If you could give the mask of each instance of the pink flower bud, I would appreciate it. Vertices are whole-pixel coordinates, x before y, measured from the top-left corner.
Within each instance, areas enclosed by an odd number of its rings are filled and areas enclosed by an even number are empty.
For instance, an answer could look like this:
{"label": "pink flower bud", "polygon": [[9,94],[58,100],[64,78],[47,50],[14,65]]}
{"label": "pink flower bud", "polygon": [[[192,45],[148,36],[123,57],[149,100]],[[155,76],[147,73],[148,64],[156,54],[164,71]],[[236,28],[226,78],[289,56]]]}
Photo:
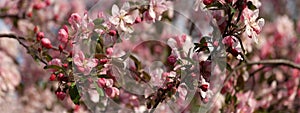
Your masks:
{"label": "pink flower bud", "polygon": [[41,41],[42,46],[48,49],[51,49],[52,47],[51,41],[47,38],[42,38]]}
{"label": "pink flower bud", "polygon": [[54,81],[56,79],[56,75],[55,74],[51,74],[51,75],[49,79],[50,81]]}
{"label": "pink flower bud", "polygon": [[36,26],[35,26],[33,31],[35,32],[33,33],[37,33],[39,30],[40,29]]}
{"label": "pink flower bud", "polygon": [[216,47],[220,44],[219,43],[218,41],[214,41],[213,44],[214,47]]}
{"label": "pink flower bud", "polygon": [[58,76],[59,79],[61,79],[65,76],[64,75],[63,73],[59,73]]}
{"label": "pink flower bud", "polygon": [[76,29],[80,26],[78,26],[81,22],[81,18],[79,14],[75,13],[73,13],[68,20],[68,21],[72,26],[75,30]]}
{"label": "pink flower bud", "polygon": [[106,79],[104,78],[98,78],[98,79],[97,83],[99,87],[106,87]]}
{"label": "pink flower bud", "polygon": [[100,18],[104,18],[104,13],[102,11],[98,13],[97,17]]}
{"label": "pink flower bud", "polygon": [[72,57],[73,56],[73,52],[72,50],[69,54],[69,57]]}
{"label": "pink flower bud", "polygon": [[117,34],[116,30],[110,30],[108,34],[112,36],[115,36]]}
{"label": "pink flower bud", "polygon": [[27,17],[30,17],[28,18],[32,17],[32,12],[28,12],[30,13],[27,13]]}
{"label": "pink flower bud", "polygon": [[66,26],[65,24],[62,28],[68,33],[69,33],[68,28],[67,24]]}
{"label": "pink flower bud", "polygon": [[111,47],[106,49],[106,54],[108,55],[112,55],[113,53],[113,48]]}
{"label": "pink flower bud", "polygon": [[51,1],[49,0],[45,0],[45,2],[46,6],[47,6],[51,5]]}
{"label": "pink flower bud", "polygon": [[39,10],[45,7],[45,5],[42,1],[41,3],[37,3],[33,5],[33,9]]}
{"label": "pink flower bud", "polygon": [[200,87],[202,91],[206,92],[208,89],[208,84],[202,84]]}
{"label": "pink flower bud", "polygon": [[135,19],[135,23],[139,23],[143,21],[142,20],[141,17],[138,17]]}
{"label": "pink flower bud", "polygon": [[65,29],[60,29],[58,32],[58,39],[63,43],[67,43],[68,41],[68,34]]}
{"label": "pink flower bud", "polygon": [[38,48],[38,49],[39,54],[42,50],[41,48]]}
{"label": "pink flower bud", "polygon": [[108,61],[108,59],[106,58],[102,59],[100,59],[100,64],[106,64]]}
{"label": "pink flower bud", "polygon": [[222,41],[223,44],[229,47],[232,47],[234,42],[233,37],[231,36],[226,36]]}
{"label": "pink flower bud", "polygon": [[170,65],[174,65],[175,64],[177,60],[176,56],[172,55],[170,55],[167,59],[167,60]]}
{"label": "pink flower bud", "polygon": [[113,97],[119,96],[119,89],[118,89],[115,87],[110,87],[105,89],[106,95],[110,97],[111,98],[115,98]]}
{"label": "pink flower bud", "polygon": [[61,99],[59,100],[64,100],[65,96],[66,98],[66,93],[61,91],[57,91],[56,94],[57,98]]}
{"label": "pink flower bud", "polygon": [[44,39],[44,33],[42,32],[38,32],[36,37],[37,39],[37,41],[40,41],[43,37]]}
{"label": "pink flower bud", "polygon": [[209,5],[213,3],[215,1],[213,0],[203,0],[203,2],[205,5]]}
{"label": "pink flower bud", "polygon": [[53,59],[47,64],[52,65],[62,66],[61,60],[57,58]]}
{"label": "pink flower bud", "polygon": [[63,47],[60,43],[59,47],[59,51],[62,52],[64,48]]}
{"label": "pink flower bud", "polygon": [[167,78],[168,77],[170,73],[166,72],[164,72],[163,74],[162,72],[162,77],[165,78]]}
{"label": "pink flower bud", "polygon": [[62,66],[65,68],[69,67],[68,66],[67,62],[66,64],[65,62]]}
{"label": "pink flower bud", "polygon": [[79,111],[80,107],[80,105],[75,105],[74,111],[77,112]]}

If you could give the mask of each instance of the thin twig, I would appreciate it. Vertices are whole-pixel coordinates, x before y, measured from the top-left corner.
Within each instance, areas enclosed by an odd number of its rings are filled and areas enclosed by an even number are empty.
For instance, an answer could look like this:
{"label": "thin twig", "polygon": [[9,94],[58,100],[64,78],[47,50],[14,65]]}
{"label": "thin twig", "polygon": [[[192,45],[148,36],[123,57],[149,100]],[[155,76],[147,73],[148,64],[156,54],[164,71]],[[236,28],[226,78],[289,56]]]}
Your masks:
{"label": "thin twig", "polygon": [[[20,44],[24,47],[27,51],[28,52],[30,53],[31,51],[29,47],[24,43],[20,40],[25,40],[25,38],[21,36],[18,36],[14,34],[0,34],[0,38],[7,38],[16,39],[19,43]],[[34,58],[36,58],[42,62],[43,64],[47,65],[47,62],[45,61],[35,54],[32,54]]]}
{"label": "thin twig", "polygon": [[0,18],[6,18],[19,19],[24,19],[25,18],[25,14],[0,14]]}
{"label": "thin twig", "polygon": [[224,82],[225,83],[234,73],[236,71],[246,66],[259,65],[260,65],[260,64],[265,66],[272,65],[282,65],[286,66],[300,70],[300,64],[297,64],[291,61],[283,59],[271,59],[269,60],[264,60],[251,62],[249,61],[246,63],[241,64],[232,70],[226,78]]}

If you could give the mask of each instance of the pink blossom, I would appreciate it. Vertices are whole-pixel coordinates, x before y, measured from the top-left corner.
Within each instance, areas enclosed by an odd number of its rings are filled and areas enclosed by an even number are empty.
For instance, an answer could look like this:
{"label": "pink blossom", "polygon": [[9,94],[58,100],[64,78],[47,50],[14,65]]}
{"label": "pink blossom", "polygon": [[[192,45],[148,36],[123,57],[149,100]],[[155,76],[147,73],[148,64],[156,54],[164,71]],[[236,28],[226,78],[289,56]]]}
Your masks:
{"label": "pink blossom", "polygon": [[112,55],[114,50],[112,49],[114,48],[110,47],[106,49],[106,54],[108,55]]}
{"label": "pink blossom", "polygon": [[85,58],[85,57],[83,52],[81,51],[78,52],[78,53],[74,55],[73,60],[74,58],[74,64],[76,65],[78,70],[86,75],[90,73],[92,69],[93,68],[97,66],[98,64],[98,59],[94,58],[89,58],[91,59]]}
{"label": "pink blossom", "polygon": [[167,59],[167,60],[170,65],[174,65],[176,63],[177,59],[177,57],[173,55],[170,55]]}
{"label": "pink blossom", "polygon": [[162,14],[164,12],[167,10],[168,10],[167,3],[165,0],[150,0],[150,4],[149,4],[150,6],[148,11],[146,11],[144,15],[146,20],[148,21],[152,21],[155,22],[155,18],[157,20],[161,20]]}
{"label": "pink blossom", "polygon": [[68,20],[68,21],[71,25],[73,29],[77,30],[80,26],[82,19],[81,21],[81,16],[77,13],[73,13]]}
{"label": "pink blossom", "polygon": [[36,36],[37,40],[38,41],[40,41],[43,37],[44,39],[44,33],[42,32],[38,32]]}
{"label": "pink blossom", "polygon": [[58,40],[59,40],[63,43],[67,43],[68,41],[68,32],[64,29],[60,29],[58,32]]}
{"label": "pink blossom", "polygon": [[234,36],[226,36],[222,41],[223,44],[229,47],[232,47],[234,43],[234,41],[232,37]]}
{"label": "pink blossom", "polygon": [[259,11],[258,9],[254,11],[252,11],[249,9],[244,9],[243,12],[244,22],[246,26],[245,32],[249,38],[253,38],[256,43],[258,43],[257,35],[259,34],[261,30],[264,25],[265,22],[263,18],[261,18],[256,21],[256,20],[258,17]]}
{"label": "pink blossom", "polygon": [[132,16],[128,14],[127,10],[129,10],[130,6],[128,2],[125,2],[120,10],[119,7],[117,5],[113,5],[112,10],[112,15],[109,19],[110,22],[114,25],[118,27],[120,27],[121,30],[127,32],[131,33],[132,32],[133,32],[132,28],[127,24],[133,24],[135,22],[135,18]]}
{"label": "pink blossom", "polygon": [[117,96],[119,96],[120,92],[118,91],[120,90],[115,87],[107,87],[109,88],[105,88],[105,92],[108,97],[113,98]]}
{"label": "pink blossom", "polygon": [[53,48],[52,47],[51,41],[47,38],[42,38],[41,41],[41,45],[46,48],[49,49]]}
{"label": "pink blossom", "polygon": [[54,59],[53,59],[47,64],[51,65],[62,66],[62,63],[60,59],[56,58]]}
{"label": "pink blossom", "polygon": [[[49,63],[48,61],[48,65],[51,65],[62,66],[62,63],[60,59],[56,58],[54,59],[52,59]],[[53,72],[57,71],[57,69],[49,69],[49,71]]]}
{"label": "pink blossom", "polygon": [[215,0],[203,0],[203,2],[205,5],[209,5],[213,3]]}
{"label": "pink blossom", "polygon": [[237,112],[248,113],[253,113],[254,111],[255,106],[256,108],[256,101],[253,97],[253,92],[249,91],[245,93],[240,93],[236,94],[237,98],[239,101],[238,105],[237,106]]}
{"label": "pink blossom", "polygon": [[99,78],[98,79],[97,83],[99,87],[112,87],[113,85],[113,79]]}

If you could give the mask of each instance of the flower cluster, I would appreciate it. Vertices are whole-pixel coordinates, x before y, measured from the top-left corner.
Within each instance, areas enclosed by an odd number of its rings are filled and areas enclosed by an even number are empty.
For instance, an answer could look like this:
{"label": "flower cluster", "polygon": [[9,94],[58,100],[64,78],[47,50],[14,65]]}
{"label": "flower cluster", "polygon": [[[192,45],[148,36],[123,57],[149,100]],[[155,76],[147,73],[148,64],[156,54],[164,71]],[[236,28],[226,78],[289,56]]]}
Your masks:
{"label": "flower cluster", "polygon": [[[84,11],[80,4],[84,4],[85,2],[72,1],[70,5],[66,2],[60,2],[56,0],[37,0],[30,2],[17,1],[18,5],[5,0],[0,3],[0,18],[4,17],[5,22],[12,24],[17,33],[24,34],[20,36],[0,34],[0,37],[7,37],[16,39],[34,59],[41,62],[50,75],[48,80],[57,85],[50,86],[57,98],[63,102],[70,103],[72,100],[72,111],[79,111],[79,105],[85,103],[89,109],[93,109],[97,112],[108,112],[115,109],[113,105],[119,104],[118,111],[125,107],[136,112],[154,111],[163,112],[177,111],[198,112],[207,106],[213,106],[211,111],[232,112],[275,112],[279,109],[291,110],[300,104],[293,100],[299,99],[300,53],[288,50],[297,50],[299,41],[297,37],[300,33],[300,21],[296,24],[287,16],[281,16],[272,23],[265,23],[268,19],[259,18],[259,12],[265,8],[259,0],[194,0],[194,10],[182,14],[189,17],[188,21],[183,21],[183,17],[176,13],[176,8],[182,9],[181,5],[176,5],[183,1],[157,0],[139,0],[121,1],[116,4],[112,1],[105,2],[104,10],[90,11]],[[1,49],[0,54],[0,84],[0,97],[7,91],[11,91],[21,83],[20,73],[16,69],[14,64],[10,70],[1,65],[19,63],[20,61],[8,58],[13,52]],[[187,29],[182,33],[158,23],[179,25],[181,29]],[[29,91],[25,97],[32,98],[36,88],[26,87]],[[49,88],[47,83],[45,91],[40,94],[48,95]],[[41,102],[43,100],[37,95],[33,102]],[[29,80],[34,82],[42,78],[38,76]],[[267,58],[282,58],[279,60],[262,60]],[[166,107],[170,102],[174,106]],[[21,78],[29,79],[27,75]],[[25,11],[21,9],[29,6]],[[213,101],[216,101],[216,105],[212,105]],[[284,56],[293,56],[288,59]],[[286,61],[283,57],[292,61]],[[35,84],[43,84],[41,81]],[[274,106],[278,108],[271,110]],[[277,107],[274,103],[279,103]],[[261,48],[259,52],[255,51]],[[134,34],[136,38],[132,38]],[[279,48],[287,48],[283,50]]]}

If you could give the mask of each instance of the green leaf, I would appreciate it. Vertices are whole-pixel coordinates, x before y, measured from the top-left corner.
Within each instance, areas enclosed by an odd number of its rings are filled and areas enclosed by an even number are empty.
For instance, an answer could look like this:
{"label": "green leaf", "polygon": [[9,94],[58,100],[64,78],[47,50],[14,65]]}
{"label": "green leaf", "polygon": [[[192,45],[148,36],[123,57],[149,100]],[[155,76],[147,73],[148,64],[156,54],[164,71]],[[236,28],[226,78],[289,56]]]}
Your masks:
{"label": "green leaf", "polygon": [[151,76],[147,73],[148,72],[142,71],[142,76],[141,77],[143,80],[144,81],[147,83],[148,82],[151,80]]}
{"label": "green leaf", "polygon": [[217,8],[221,9],[223,6],[223,4],[218,1],[215,2],[211,4],[206,6],[205,8]]}
{"label": "green leaf", "polygon": [[81,97],[80,96],[77,88],[75,84],[74,86],[71,86],[69,90],[69,94],[71,98],[71,99],[73,102],[73,103],[78,105],[79,103],[79,101]]}
{"label": "green leaf", "polygon": [[99,34],[95,32],[93,32],[91,38],[91,40],[95,41],[99,38]]}
{"label": "green leaf", "polygon": [[232,6],[228,6],[230,7],[230,11],[232,11],[230,13],[232,14],[236,12],[236,8],[235,10]]}
{"label": "green leaf", "polygon": [[63,70],[65,69],[61,67],[56,65],[48,65],[43,68],[45,69],[52,69]]}
{"label": "green leaf", "polygon": [[252,5],[254,4],[250,1],[247,2],[247,6],[250,10],[254,10],[258,8],[254,5]]}
{"label": "green leaf", "polygon": [[49,62],[50,61],[53,59],[49,54],[44,54],[44,56],[45,60]]}
{"label": "green leaf", "polygon": [[142,67],[142,65],[140,61],[138,61],[138,59],[132,55],[130,55],[130,57],[135,63],[136,68],[137,66],[137,70],[140,70]]}
{"label": "green leaf", "polygon": [[206,39],[211,37],[205,36],[201,38],[203,39],[200,40],[200,43],[194,43],[195,47],[194,47],[193,51],[198,52],[198,53],[202,51],[209,51],[209,48],[207,46],[207,40]]}
{"label": "green leaf", "polygon": [[95,87],[96,85],[96,89],[99,95],[99,96],[103,97],[104,96],[104,92],[102,88],[101,89],[95,81],[94,82]]}
{"label": "green leaf", "polygon": [[105,21],[101,18],[98,18],[93,21],[93,22],[95,25],[96,26],[100,25]]}
{"label": "green leaf", "polygon": [[239,91],[244,89],[245,82],[242,75],[240,75],[237,80],[237,84],[236,89]]}
{"label": "green leaf", "polygon": [[233,96],[230,94],[226,94],[225,99],[225,103],[228,104],[236,104],[237,102],[237,98],[234,94]]}
{"label": "green leaf", "polygon": [[226,69],[230,71],[231,73],[233,70],[230,65],[231,64],[226,63]]}

